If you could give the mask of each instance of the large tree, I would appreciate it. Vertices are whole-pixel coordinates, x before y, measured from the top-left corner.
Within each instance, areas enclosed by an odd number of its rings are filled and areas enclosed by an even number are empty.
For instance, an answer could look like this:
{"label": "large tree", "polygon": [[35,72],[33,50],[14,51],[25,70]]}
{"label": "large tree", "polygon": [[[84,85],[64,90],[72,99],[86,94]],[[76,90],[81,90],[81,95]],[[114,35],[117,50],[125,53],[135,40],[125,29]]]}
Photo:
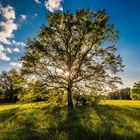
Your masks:
{"label": "large tree", "polygon": [[98,10],[96,13],[89,8],[88,10],[81,9],[76,11],[74,14],[70,12],[49,14],[48,17],[48,26],[42,26],[38,34],[34,37],[29,40],[28,45],[25,50],[25,54],[22,58],[23,66],[23,72],[27,74],[31,74],[43,81],[47,85],[48,89],[57,88],[67,91],[68,99],[68,106],[73,106],[72,95],[74,90],[81,93],[91,93],[95,92],[100,91],[114,87],[116,82],[120,82],[120,78],[113,75],[122,70],[123,67],[122,62],[122,58],[116,54],[116,49],[114,45],[115,42],[118,38],[118,32],[113,24],[109,24],[109,17],[104,10]]}

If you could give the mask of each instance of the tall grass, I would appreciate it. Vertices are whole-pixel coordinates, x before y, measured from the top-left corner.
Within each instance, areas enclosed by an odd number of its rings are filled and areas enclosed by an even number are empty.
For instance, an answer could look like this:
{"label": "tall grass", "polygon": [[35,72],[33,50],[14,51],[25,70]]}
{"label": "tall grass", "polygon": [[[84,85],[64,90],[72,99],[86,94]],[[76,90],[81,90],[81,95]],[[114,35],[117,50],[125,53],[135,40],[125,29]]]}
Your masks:
{"label": "tall grass", "polygon": [[0,105],[0,139],[5,140],[64,140],[106,140],[121,140],[119,139],[128,140],[140,140],[140,102],[128,101],[130,102],[124,101],[106,101],[95,107],[90,106],[77,107],[73,109],[70,109],[66,107],[57,107],[51,106],[45,103],[37,103],[20,105],[16,104],[8,104],[4,105],[4,104]]}

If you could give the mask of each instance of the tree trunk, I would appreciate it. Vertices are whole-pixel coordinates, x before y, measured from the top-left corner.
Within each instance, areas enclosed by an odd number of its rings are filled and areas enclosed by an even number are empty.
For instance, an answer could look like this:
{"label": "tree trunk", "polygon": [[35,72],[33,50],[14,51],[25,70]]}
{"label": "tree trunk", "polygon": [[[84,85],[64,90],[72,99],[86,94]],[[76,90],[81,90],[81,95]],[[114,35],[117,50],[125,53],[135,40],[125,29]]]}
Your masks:
{"label": "tree trunk", "polygon": [[72,83],[70,82],[68,82],[67,95],[68,93],[68,107],[73,107],[72,92]]}

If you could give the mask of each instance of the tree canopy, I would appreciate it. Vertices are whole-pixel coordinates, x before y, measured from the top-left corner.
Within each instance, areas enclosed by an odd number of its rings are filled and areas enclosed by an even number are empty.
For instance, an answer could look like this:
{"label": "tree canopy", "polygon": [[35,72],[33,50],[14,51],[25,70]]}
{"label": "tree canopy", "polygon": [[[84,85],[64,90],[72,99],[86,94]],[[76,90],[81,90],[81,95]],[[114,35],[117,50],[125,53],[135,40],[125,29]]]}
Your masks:
{"label": "tree canopy", "polygon": [[73,106],[72,98],[72,94],[76,92],[83,93],[90,93],[101,92],[114,87],[116,83],[121,82],[120,78],[115,76],[116,73],[123,70],[122,59],[120,55],[116,53],[115,42],[118,38],[118,31],[113,24],[110,24],[109,21],[110,17],[107,15],[105,10],[92,11],[90,8],[87,10],[81,9],[76,11],[76,13],[67,12],[65,13],[56,13],[48,15],[48,26],[42,26],[38,34],[35,36],[29,39],[28,44],[26,47],[24,55],[22,58],[23,66],[22,73],[34,76],[45,84],[48,90],[53,89],[60,89],[67,92],[68,96],[68,105]]}

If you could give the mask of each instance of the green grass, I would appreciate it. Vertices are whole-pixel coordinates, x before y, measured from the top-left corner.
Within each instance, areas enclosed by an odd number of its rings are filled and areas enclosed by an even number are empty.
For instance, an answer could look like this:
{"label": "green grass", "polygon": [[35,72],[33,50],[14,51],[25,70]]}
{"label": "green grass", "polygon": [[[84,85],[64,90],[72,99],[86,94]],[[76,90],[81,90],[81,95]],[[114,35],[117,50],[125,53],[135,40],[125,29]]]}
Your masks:
{"label": "green grass", "polygon": [[86,106],[82,107],[77,107],[73,109],[69,109],[66,107],[53,107],[45,103],[38,103],[19,105],[21,104],[0,104],[0,140],[59,140],[101,140],[140,140],[140,101],[105,101],[96,107],[90,107]]}

